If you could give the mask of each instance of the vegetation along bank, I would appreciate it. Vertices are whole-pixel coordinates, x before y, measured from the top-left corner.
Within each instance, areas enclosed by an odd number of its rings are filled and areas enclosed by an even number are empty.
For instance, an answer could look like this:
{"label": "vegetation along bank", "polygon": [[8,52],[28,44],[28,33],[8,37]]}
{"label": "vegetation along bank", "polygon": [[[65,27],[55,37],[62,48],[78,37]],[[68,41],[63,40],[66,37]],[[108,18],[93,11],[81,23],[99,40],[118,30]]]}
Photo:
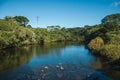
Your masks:
{"label": "vegetation along bank", "polygon": [[114,62],[114,61],[118,63],[120,62],[120,14],[118,13],[116,14],[111,14],[106,16],[101,20],[101,24],[91,26],[87,25],[83,27],[79,27],[71,28],[60,27],[59,25],[51,26],[47,26],[47,28],[32,28],[32,26],[28,24],[29,22],[29,21],[26,17],[22,16],[18,16],[10,17],[12,16],[7,16],[2,19],[0,19],[0,49],[2,49],[12,47],[18,47],[23,45],[34,44],[44,44],[52,42],[58,42],[75,41],[84,42],[93,54],[98,55],[103,57],[108,60],[106,61]]}

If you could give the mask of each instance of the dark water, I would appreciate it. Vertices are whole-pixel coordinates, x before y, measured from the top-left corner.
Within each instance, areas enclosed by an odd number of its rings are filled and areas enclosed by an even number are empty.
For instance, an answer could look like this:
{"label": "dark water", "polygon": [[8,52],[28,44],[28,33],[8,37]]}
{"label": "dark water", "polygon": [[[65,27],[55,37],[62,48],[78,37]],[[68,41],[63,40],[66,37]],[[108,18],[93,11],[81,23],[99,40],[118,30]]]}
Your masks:
{"label": "dark water", "polygon": [[99,79],[101,80],[105,80],[108,78],[110,78],[114,80],[120,80],[120,71],[114,70],[109,70],[105,72],[105,76],[101,71],[99,71],[100,69],[109,68],[110,66],[105,63],[105,62],[94,56],[89,53],[88,49],[86,49],[84,45],[77,44],[73,43],[56,43],[52,44],[46,44],[43,46],[36,45],[32,46],[26,46],[18,48],[13,48],[1,51],[0,54],[0,80],[96,80],[88,77],[95,76],[92,74],[97,74],[102,77]]}

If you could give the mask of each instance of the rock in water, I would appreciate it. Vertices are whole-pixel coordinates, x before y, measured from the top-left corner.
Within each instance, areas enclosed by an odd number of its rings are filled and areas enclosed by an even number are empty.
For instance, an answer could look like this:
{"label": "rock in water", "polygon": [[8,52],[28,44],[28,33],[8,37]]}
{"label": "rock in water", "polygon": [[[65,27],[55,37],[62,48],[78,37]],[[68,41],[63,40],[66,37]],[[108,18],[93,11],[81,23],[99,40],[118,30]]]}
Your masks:
{"label": "rock in water", "polygon": [[43,67],[46,69],[48,69],[48,66]]}
{"label": "rock in water", "polygon": [[62,74],[61,73],[57,73],[57,77],[60,78],[62,77]]}
{"label": "rock in water", "polygon": [[44,72],[44,70],[41,70],[41,72]]}
{"label": "rock in water", "polygon": [[61,65],[60,70],[64,70],[64,69]]}
{"label": "rock in water", "polygon": [[57,65],[55,66],[58,68],[61,66]]}

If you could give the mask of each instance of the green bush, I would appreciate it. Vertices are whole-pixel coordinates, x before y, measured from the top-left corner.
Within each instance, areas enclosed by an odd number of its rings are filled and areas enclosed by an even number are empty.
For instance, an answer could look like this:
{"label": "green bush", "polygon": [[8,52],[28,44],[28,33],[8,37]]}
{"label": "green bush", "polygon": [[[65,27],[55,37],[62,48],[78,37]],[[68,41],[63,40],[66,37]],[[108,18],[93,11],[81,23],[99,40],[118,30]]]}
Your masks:
{"label": "green bush", "polygon": [[106,57],[107,59],[112,60],[116,60],[120,58],[120,45],[108,44],[104,46],[103,47],[100,52],[100,54]]}
{"label": "green bush", "polygon": [[10,22],[4,20],[0,20],[0,30],[3,31],[12,31],[14,29],[12,25],[11,26]]}
{"label": "green bush", "polygon": [[91,40],[88,45],[89,48],[93,50],[98,51],[103,47],[104,43],[103,39],[100,37],[96,37],[96,38]]}
{"label": "green bush", "polygon": [[9,32],[3,31],[1,35],[0,36],[0,48],[3,48],[12,46],[12,45],[14,41],[14,34],[11,32]]}
{"label": "green bush", "polygon": [[18,46],[24,45],[27,44],[31,44],[36,42],[35,38],[35,34],[31,29],[20,26],[16,24],[13,26],[13,27],[8,24],[11,22],[0,20],[0,49],[9,47]]}
{"label": "green bush", "polygon": [[120,45],[120,31],[112,31],[108,33],[106,33],[107,43],[107,44],[111,44]]}

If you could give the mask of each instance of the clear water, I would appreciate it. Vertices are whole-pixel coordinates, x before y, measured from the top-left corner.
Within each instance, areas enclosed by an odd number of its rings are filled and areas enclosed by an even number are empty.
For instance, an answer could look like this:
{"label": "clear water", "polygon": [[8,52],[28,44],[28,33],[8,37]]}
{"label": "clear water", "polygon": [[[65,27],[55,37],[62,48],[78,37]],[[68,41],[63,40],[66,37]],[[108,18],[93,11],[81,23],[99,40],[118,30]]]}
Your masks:
{"label": "clear water", "polygon": [[[88,49],[86,49],[84,45],[77,44],[73,43],[55,43],[53,44],[46,44],[43,46],[38,45],[30,46],[26,46],[18,48],[13,48],[2,51],[0,55],[0,80],[81,80],[85,79],[93,74],[99,72],[96,70],[100,69],[110,67],[107,65],[98,58],[94,56],[89,53]],[[120,76],[120,72],[119,71],[115,71],[113,72],[117,74],[113,77],[111,77],[109,74],[108,77],[112,78],[116,77],[116,76]],[[119,80],[120,78],[118,77],[118,79]]]}

